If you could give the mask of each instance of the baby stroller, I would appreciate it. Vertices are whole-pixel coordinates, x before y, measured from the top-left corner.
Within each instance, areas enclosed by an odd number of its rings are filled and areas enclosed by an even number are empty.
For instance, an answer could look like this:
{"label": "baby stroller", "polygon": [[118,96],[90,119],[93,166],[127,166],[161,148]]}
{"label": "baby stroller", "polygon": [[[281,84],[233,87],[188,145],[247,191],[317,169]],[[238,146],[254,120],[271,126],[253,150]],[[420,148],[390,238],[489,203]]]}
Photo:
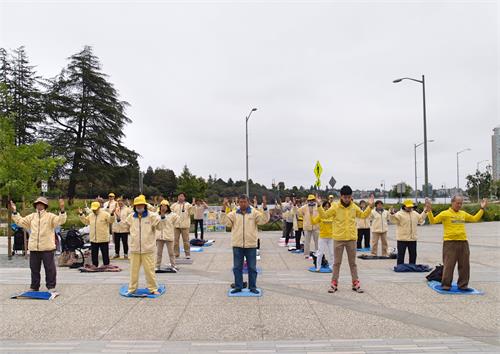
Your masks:
{"label": "baby stroller", "polygon": [[63,253],[62,254],[59,263],[60,266],[68,266],[71,268],[78,268],[84,266],[86,255],[88,258],[88,246],[85,245],[83,238],[77,230],[71,229],[66,232],[61,232],[61,244]]}

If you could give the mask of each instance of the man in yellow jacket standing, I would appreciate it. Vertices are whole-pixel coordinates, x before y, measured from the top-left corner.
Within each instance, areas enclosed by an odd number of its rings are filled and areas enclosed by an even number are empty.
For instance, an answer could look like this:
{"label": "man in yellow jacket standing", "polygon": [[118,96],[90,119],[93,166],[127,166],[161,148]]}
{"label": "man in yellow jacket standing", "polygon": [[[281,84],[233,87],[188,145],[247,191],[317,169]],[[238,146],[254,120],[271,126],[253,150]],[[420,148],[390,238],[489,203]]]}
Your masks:
{"label": "man in yellow jacket standing", "polygon": [[392,208],[389,217],[390,222],[396,225],[397,253],[397,264],[404,264],[406,249],[408,249],[409,255],[409,264],[416,264],[417,252],[417,226],[423,223],[426,218],[427,210],[424,210],[421,214],[414,210],[414,205],[412,200],[408,199],[403,202],[402,210],[396,212]]}
{"label": "man in yellow jacket standing", "polygon": [[361,288],[357,270],[356,259],[357,235],[356,222],[356,218],[368,218],[371,212],[374,200],[373,196],[370,197],[367,208],[363,211],[352,201],[352,190],[350,186],[344,185],[340,191],[340,202],[333,205],[325,211],[322,207],[318,208],[319,214],[322,219],[333,217],[334,261],[331,286],[328,292],[333,293],[337,291],[339,274],[344,250],[345,248],[348,258],[352,280],[352,290],[360,293],[364,292]]}
{"label": "man in yellow jacket standing", "polygon": [[128,216],[125,222],[130,226],[130,280],[128,290],[128,294],[133,294],[138,288],[139,272],[142,264],[145,275],[148,289],[151,294],[159,295],[158,286],[156,281],[155,268],[156,232],[164,227],[165,215],[167,208],[165,204],[160,205],[160,215],[148,210],[145,197],[142,195],[135,198],[133,204],[134,212]]}
{"label": "man in yellow jacket standing", "polygon": [[114,213],[115,209],[111,210],[111,214],[103,210],[99,202],[92,202],[90,208],[91,212],[87,215],[84,215],[82,209],[79,209],[79,214],[81,222],[86,225],[89,225],[90,231],[89,237],[91,244],[91,252],[92,264],[97,268],[99,264],[99,249],[101,252],[104,266],[110,265],[109,250],[110,226],[114,223],[115,219]]}
{"label": "man in yellow jacket standing", "polygon": [[172,212],[176,213],[179,217],[178,221],[175,223],[174,236],[174,246],[175,256],[178,257],[180,256],[180,238],[182,235],[183,246],[186,258],[189,259],[190,257],[190,253],[189,232],[191,221],[190,217],[191,213],[192,205],[186,201],[186,194],[182,192],[178,194],[178,198],[176,203],[172,204],[171,208]]}
{"label": "man in yellow jacket standing", "polygon": [[235,211],[231,211],[229,201],[225,197],[221,217],[221,223],[231,228],[231,240],[233,251],[233,272],[235,280],[235,287],[231,292],[232,294],[241,292],[243,288],[243,269],[244,259],[246,259],[248,267],[248,283],[249,291],[253,293],[258,294],[256,283],[257,275],[256,261],[258,237],[258,225],[264,225],[269,221],[270,217],[265,196],[262,197],[262,211],[250,206],[249,200],[246,195],[239,196],[239,206]]}
{"label": "man in yellow jacket standing", "polygon": [[60,215],[56,215],[45,211],[48,207],[48,200],[44,197],[40,197],[34,201],[35,212],[22,218],[17,212],[16,205],[11,201],[12,218],[15,223],[26,230],[30,230],[30,235],[28,245],[28,249],[30,253],[31,284],[30,291],[39,291],[40,285],[40,273],[42,262],[45,270],[46,280],[46,286],[49,292],[55,292],[57,272],[54,257],[54,252],[56,248],[54,229],[66,222],[67,216],[64,209],[65,206],[63,198],[59,200]]}
{"label": "man in yellow jacket standing", "polygon": [[441,212],[435,218],[432,212],[430,200],[426,200],[426,208],[428,211],[429,222],[432,224],[442,223],[444,228],[443,257],[442,290],[451,290],[452,281],[455,266],[458,262],[458,288],[462,290],[468,290],[468,286],[470,275],[470,263],[469,259],[470,253],[465,227],[465,222],[478,222],[482,217],[487,206],[487,200],[483,199],[480,204],[480,209],[474,216],[462,210],[463,196],[454,196],[451,201],[451,207],[447,210]]}

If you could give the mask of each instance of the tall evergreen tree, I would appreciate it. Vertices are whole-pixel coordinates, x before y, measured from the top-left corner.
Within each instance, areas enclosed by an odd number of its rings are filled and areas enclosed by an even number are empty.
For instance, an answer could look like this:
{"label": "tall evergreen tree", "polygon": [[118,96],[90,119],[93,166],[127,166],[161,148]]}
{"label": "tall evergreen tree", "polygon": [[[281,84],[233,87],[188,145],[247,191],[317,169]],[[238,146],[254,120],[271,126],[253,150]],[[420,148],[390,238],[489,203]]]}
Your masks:
{"label": "tall evergreen tree", "polygon": [[76,186],[83,181],[90,181],[100,179],[112,179],[113,168],[123,165],[136,164],[138,154],[125,147],[122,142],[124,136],[123,129],[127,123],[132,122],[125,113],[127,102],[120,100],[117,92],[112,83],[107,80],[107,75],[102,72],[98,57],[94,55],[91,47],[85,46],[83,50],[70,57],[68,66],[53,80],[45,101],[46,111],[51,123],[47,132],[49,138],[57,153],[66,157],[67,164],[66,171],[69,176],[68,195],[70,199],[75,196]]}

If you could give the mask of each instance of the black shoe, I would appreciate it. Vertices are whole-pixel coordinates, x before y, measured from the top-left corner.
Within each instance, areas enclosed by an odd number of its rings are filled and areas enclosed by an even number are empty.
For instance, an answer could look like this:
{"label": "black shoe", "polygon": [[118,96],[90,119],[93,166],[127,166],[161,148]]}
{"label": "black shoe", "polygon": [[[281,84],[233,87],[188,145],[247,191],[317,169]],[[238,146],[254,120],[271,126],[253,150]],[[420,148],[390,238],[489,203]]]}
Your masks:
{"label": "black shoe", "polygon": [[243,289],[235,288],[231,290],[230,293],[233,294],[239,293],[243,291],[241,290]]}
{"label": "black shoe", "polygon": [[254,294],[259,294],[260,292],[255,288],[251,288],[253,289],[249,289],[249,293],[250,292]]}

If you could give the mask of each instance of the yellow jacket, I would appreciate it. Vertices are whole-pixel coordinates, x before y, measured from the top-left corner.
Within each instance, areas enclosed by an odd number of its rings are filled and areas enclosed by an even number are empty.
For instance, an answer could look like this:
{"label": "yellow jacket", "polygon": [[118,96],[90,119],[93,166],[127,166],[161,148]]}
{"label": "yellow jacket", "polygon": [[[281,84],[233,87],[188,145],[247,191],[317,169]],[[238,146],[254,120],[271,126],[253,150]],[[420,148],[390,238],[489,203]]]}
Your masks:
{"label": "yellow jacket", "polygon": [[447,210],[443,211],[434,218],[432,211],[427,214],[429,218],[429,222],[432,224],[442,223],[444,230],[444,241],[463,241],[467,240],[465,225],[466,222],[478,222],[482,217],[484,213],[484,209],[480,209],[474,216],[462,210],[455,212],[451,207]]}
{"label": "yellow jacket", "polygon": [[174,241],[174,226],[177,221],[178,221],[179,217],[178,215],[172,212],[166,215],[165,214],[165,218],[164,227],[162,228],[156,229],[156,239],[158,240],[169,241]]}
{"label": "yellow jacket", "polygon": [[171,205],[171,211],[175,213],[179,216],[179,218],[175,224],[175,228],[189,228],[191,223],[190,214],[191,216],[191,210],[193,206],[189,203],[184,201],[183,205],[177,202]]}
{"label": "yellow jacket", "polygon": [[426,212],[419,213],[413,210],[411,212],[407,212],[402,209],[394,214],[392,214],[388,217],[392,224],[396,224],[396,239],[400,241],[417,241],[417,225],[422,224],[425,220],[426,216]]}
{"label": "yellow jacket", "polygon": [[303,229],[303,217],[298,211],[298,209],[295,205],[289,212],[292,214],[293,218],[293,227],[294,231],[298,231],[299,229]]}
{"label": "yellow jacket", "polygon": [[112,225],[112,232],[115,233],[129,233],[130,228],[128,224],[125,221],[129,214],[130,215],[133,211],[133,209],[129,207],[125,206],[122,208],[120,208],[119,215],[116,215],[116,219],[114,223]]}
{"label": "yellow jacket", "polygon": [[231,211],[227,213],[222,212],[220,216],[221,223],[231,228],[231,239],[232,247],[249,248],[257,248],[258,232],[258,225],[264,225],[269,221],[270,217],[269,210],[257,210],[253,207],[249,207],[244,215],[239,208],[235,211]]}
{"label": "yellow jacket", "polygon": [[24,229],[30,231],[28,246],[28,251],[51,251],[56,249],[55,238],[55,228],[65,223],[67,218],[67,213],[62,213],[56,215],[43,210],[43,211],[32,213],[22,218],[18,213],[12,215],[13,221]]}
{"label": "yellow jacket", "polygon": [[322,218],[318,215],[312,219],[313,224],[319,224],[319,237],[322,238],[333,238],[333,219],[332,217],[324,219]]}
{"label": "yellow jacket", "polygon": [[130,239],[129,244],[131,253],[142,254],[155,252],[156,248],[156,231],[164,228],[166,219],[155,213],[150,211],[145,211],[141,215],[135,212],[131,214],[127,217],[126,222],[130,227]]}
{"label": "yellow jacket", "polygon": [[305,231],[309,231],[318,230],[319,226],[312,223],[312,219],[319,215],[318,212],[318,208],[316,205],[312,207],[312,216],[310,210],[308,203],[302,206],[302,207],[298,208],[298,214],[303,217],[303,230]]}
{"label": "yellow jacket", "polygon": [[370,218],[356,218],[356,225],[358,229],[370,229]]}
{"label": "yellow jacket", "polygon": [[333,204],[326,212],[322,207],[318,208],[319,214],[322,218],[326,218],[333,217],[333,239],[340,241],[348,241],[357,240],[357,235],[356,218],[368,218],[372,210],[369,205],[363,212],[356,204],[352,202],[345,208],[342,203],[338,202]]}
{"label": "yellow jacket", "polygon": [[90,226],[90,242],[95,243],[100,243],[109,242],[109,226],[114,223],[115,219],[115,215],[111,215],[107,212],[99,208],[97,215],[93,212],[87,215],[80,215],[80,219],[82,223]]}
{"label": "yellow jacket", "polygon": [[380,233],[387,232],[388,230],[388,225],[389,215],[390,213],[386,210],[385,209],[380,213],[375,209],[371,212],[370,219],[372,221],[371,226],[371,231],[373,232]]}

